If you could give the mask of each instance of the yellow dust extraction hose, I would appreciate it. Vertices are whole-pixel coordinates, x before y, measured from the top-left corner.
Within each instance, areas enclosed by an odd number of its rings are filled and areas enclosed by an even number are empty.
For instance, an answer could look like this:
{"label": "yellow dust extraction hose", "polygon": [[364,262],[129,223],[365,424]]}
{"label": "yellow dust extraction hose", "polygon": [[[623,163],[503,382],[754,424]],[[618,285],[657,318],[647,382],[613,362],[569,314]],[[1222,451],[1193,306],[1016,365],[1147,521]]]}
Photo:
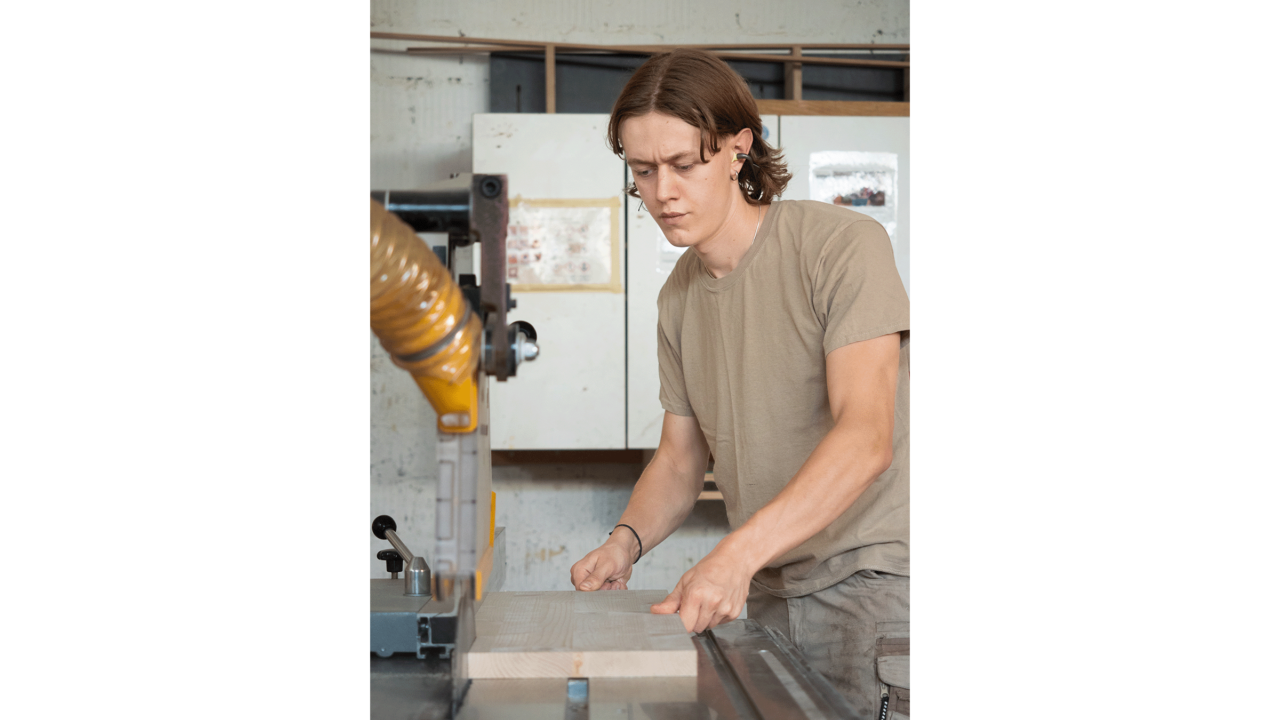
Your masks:
{"label": "yellow dust extraction hose", "polygon": [[475,431],[478,419],[476,373],[482,347],[482,323],[441,261],[405,222],[371,199],[371,327],[395,364],[409,372],[437,413],[440,432],[459,433]]}

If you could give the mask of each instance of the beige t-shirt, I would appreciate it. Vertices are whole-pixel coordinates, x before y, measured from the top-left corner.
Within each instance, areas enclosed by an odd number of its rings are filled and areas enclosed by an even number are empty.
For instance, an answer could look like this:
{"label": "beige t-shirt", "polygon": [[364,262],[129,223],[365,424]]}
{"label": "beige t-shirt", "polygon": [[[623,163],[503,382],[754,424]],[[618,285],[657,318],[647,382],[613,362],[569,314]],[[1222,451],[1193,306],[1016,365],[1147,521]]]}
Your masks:
{"label": "beige t-shirt", "polygon": [[696,417],[715,459],[715,481],[723,494],[730,525],[736,529],[782,490],[833,426],[825,375],[825,354],[848,344],[897,332],[902,333],[895,413],[892,463],[837,520],[754,576],[755,586],[778,597],[793,597],[822,590],[865,568],[909,576],[909,304],[885,229],[874,219],[848,209],[813,201],[778,201],[767,213],[756,239],[733,273],[714,279],[695,252],[684,253],[659,294],[658,349],[662,407],[675,414]]}

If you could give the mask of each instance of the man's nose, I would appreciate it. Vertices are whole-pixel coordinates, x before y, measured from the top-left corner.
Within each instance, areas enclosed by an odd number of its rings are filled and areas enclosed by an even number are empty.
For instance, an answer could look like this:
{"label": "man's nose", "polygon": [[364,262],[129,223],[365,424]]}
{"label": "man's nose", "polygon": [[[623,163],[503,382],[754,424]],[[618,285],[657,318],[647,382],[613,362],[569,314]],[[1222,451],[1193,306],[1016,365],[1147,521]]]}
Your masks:
{"label": "man's nose", "polygon": [[660,167],[657,169],[656,192],[657,201],[665,202],[676,197],[676,179],[670,169]]}

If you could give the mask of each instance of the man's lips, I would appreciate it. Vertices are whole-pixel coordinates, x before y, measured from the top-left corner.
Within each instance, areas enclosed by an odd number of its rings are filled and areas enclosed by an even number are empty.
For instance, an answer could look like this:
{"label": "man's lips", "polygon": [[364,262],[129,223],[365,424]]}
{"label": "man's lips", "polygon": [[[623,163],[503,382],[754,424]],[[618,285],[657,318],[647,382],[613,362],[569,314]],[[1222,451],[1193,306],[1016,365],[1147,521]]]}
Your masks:
{"label": "man's lips", "polygon": [[660,218],[667,221],[671,221],[679,218],[684,216],[687,213],[664,213],[660,215]]}

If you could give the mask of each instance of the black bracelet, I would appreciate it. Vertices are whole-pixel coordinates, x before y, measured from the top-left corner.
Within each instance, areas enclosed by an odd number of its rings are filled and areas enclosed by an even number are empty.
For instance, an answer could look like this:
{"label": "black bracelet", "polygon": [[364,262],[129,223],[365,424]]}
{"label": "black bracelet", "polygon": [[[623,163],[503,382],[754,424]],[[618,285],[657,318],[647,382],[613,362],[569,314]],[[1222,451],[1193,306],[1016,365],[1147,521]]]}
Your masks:
{"label": "black bracelet", "polygon": [[[643,554],[643,546],[639,536],[636,530],[630,526],[625,524],[619,524],[615,526],[614,531],[616,531],[617,527],[625,527],[632,532],[636,539],[639,547],[639,553],[635,562],[639,561]],[[613,533],[612,531],[609,533],[610,537]]]}

